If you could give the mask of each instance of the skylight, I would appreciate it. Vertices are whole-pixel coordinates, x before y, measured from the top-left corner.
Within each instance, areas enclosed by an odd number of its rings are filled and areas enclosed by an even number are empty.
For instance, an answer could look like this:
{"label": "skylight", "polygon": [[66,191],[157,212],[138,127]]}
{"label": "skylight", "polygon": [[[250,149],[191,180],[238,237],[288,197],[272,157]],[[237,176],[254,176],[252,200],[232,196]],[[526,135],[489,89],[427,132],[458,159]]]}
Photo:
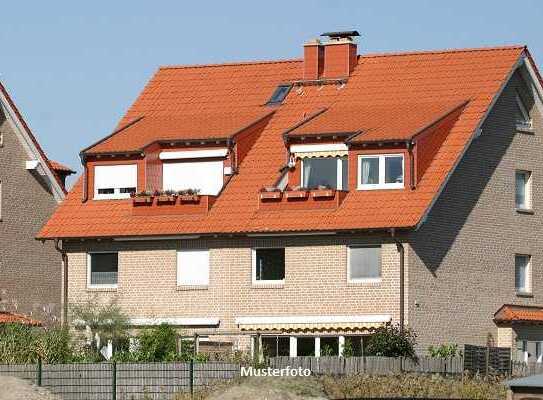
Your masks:
{"label": "skylight", "polygon": [[283,101],[289,92],[292,86],[293,85],[287,84],[283,84],[285,85],[280,85],[276,88],[271,97],[267,103],[272,105],[279,104]]}

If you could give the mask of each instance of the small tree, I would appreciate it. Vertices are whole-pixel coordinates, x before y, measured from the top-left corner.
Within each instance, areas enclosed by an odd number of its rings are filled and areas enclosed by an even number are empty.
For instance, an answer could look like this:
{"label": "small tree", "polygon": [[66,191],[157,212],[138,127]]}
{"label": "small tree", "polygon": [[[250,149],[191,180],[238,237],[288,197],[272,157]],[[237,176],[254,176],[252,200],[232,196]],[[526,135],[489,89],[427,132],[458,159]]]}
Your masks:
{"label": "small tree", "polygon": [[95,300],[90,300],[83,304],[76,304],[72,306],[72,317],[76,325],[81,325],[90,330],[91,336],[90,340],[93,348],[97,348],[97,344],[96,336],[98,336],[101,345],[106,344],[111,340],[114,351],[127,348],[128,336],[128,319],[119,306],[113,302],[106,304],[98,304]]}
{"label": "small tree", "polygon": [[401,333],[398,325],[387,325],[387,326],[378,328],[374,334],[369,338],[366,350],[368,355],[392,357],[407,357],[415,360],[417,359],[414,348],[416,344],[416,336],[411,330],[405,329]]}
{"label": "small tree", "polygon": [[442,344],[436,347],[432,346],[428,346],[428,352],[432,358],[450,358],[462,355],[462,352],[458,348],[458,344]]}

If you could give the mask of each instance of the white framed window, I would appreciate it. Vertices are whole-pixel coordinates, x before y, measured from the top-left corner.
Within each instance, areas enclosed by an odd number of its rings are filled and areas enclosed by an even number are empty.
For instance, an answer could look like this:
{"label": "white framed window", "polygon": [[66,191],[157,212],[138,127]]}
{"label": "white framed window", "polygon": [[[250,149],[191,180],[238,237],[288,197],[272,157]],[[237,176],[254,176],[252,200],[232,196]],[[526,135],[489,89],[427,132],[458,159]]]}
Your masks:
{"label": "white framed window", "polygon": [[517,170],[515,173],[515,207],[518,209],[532,209],[531,192],[532,192],[531,187],[531,172],[524,170]]}
{"label": "white framed window", "polygon": [[252,250],[252,278],[253,284],[280,284],[284,283],[285,275],[285,248],[256,248]]}
{"label": "white framed window", "polygon": [[381,246],[349,246],[347,249],[347,270],[348,282],[355,283],[364,283],[379,282],[381,279]]}
{"label": "white framed window", "polygon": [[516,97],[517,112],[516,119],[516,123],[518,128],[523,129],[533,129],[533,123],[526,106],[521,96],[517,92]]}
{"label": "white framed window", "polygon": [[404,158],[403,154],[382,154],[380,155],[360,155],[358,159],[358,190],[393,189],[399,189],[404,187]]}
{"label": "white framed window", "polygon": [[118,280],[118,252],[93,252],[87,254],[87,288],[117,288]]}
{"label": "white framed window", "polygon": [[208,249],[199,249],[197,250],[192,249],[188,250],[179,250],[177,253],[177,286],[207,286],[209,282],[210,261]]}
{"label": "white framed window", "polygon": [[518,294],[528,294],[532,292],[531,283],[531,256],[523,254],[515,254],[515,289]]}
{"label": "white framed window", "polygon": [[306,188],[313,189],[323,186],[339,190],[348,190],[348,161],[347,157],[316,157],[314,158],[303,158],[301,164],[301,178],[302,186]]}
{"label": "white framed window", "polygon": [[200,194],[209,195],[217,195],[223,187],[224,175],[223,160],[217,161],[180,162],[163,163],[163,190],[175,190],[196,189],[200,191]]}
{"label": "white framed window", "polygon": [[131,192],[135,192],[137,189],[137,164],[127,164],[125,165],[98,165],[94,167],[94,199],[120,199],[129,198]]}

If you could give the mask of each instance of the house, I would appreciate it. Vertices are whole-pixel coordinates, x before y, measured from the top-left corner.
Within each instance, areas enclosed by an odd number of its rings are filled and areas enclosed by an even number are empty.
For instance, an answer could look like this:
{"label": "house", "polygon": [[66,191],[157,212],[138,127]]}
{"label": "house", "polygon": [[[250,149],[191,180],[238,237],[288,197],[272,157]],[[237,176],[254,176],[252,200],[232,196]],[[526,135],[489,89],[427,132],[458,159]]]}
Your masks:
{"label": "house", "polygon": [[256,336],[272,355],[337,354],[347,342],[359,349],[361,338],[388,322],[411,328],[418,335],[418,352],[440,343],[534,346],[543,340],[543,329],[538,325],[494,320],[494,314],[507,303],[522,309],[543,305],[542,186],[543,166],[540,74],[526,46],[378,54],[367,54],[357,49],[356,32],[332,32],[304,45],[302,59],[205,65],[161,67],[119,123],[113,133],[80,152],[85,173],[38,235],[40,239],[60,241],[68,263],[68,303],[94,299],[118,302],[136,328],[167,321],[184,332],[232,342],[234,348],[248,349]]}
{"label": "house", "polygon": [[35,315],[40,319],[45,318],[60,317],[61,291],[61,254],[55,250],[52,242],[43,243],[36,240],[35,236],[65,196],[65,177],[75,172],[61,164],[48,159],[4,86],[0,82],[0,235],[2,239],[0,243],[0,309]]}

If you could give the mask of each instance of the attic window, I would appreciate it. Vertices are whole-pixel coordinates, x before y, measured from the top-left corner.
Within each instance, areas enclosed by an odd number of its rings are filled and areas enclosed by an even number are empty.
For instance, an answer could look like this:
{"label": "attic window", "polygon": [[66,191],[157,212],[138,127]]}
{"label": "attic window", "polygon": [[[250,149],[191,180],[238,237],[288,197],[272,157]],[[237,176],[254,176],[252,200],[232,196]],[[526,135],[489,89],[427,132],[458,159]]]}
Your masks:
{"label": "attic window", "polygon": [[516,97],[517,111],[517,118],[516,122],[517,126],[517,129],[523,130],[530,130],[533,128],[532,124],[532,120],[529,114],[528,109],[521,96],[517,93]]}
{"label": "attic window", "polygon": [[269,105],[274,105],[282,103],[285,98],[291,89],[293,85],[287,84],[285,85],[280,85],[276,88],[271,97],[267,103]]}

